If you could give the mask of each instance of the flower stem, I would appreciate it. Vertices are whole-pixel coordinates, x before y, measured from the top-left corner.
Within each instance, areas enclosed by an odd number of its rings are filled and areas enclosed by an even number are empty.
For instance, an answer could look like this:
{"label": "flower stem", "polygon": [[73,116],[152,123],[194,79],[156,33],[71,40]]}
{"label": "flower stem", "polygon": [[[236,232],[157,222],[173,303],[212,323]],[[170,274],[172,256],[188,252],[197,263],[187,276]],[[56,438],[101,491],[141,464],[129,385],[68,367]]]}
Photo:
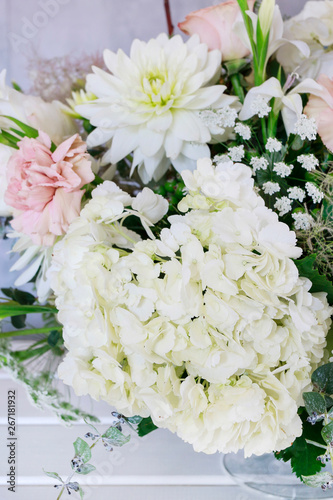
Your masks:
{"label": "flower stem", "polygon": [[240,76],[239,74],[235,74],[230,77],[230,78],[235,94],[237,95],[241,103],[245,102],[244,101],[244,91],[242,86],[241,85],[240,80]]}
{"label": "flower stem", "polygon": [[63,493],[65,488],[63,487],[60,492],[60,493],[57,498],[57,500],[61,500],[60,499]]}
{"label": "flower stem", "polygon": [[61,326],[56,326],[52,327],[46,327],[38,328],[34,329],[20,330],[5,332],[0,334],[0,339],[2,338],[6,338],[16,336],[21,336],[39,334],[46,334],[50,332],[55,330],[57,331],[61,331],[63,327]]}
{"label": "flower stem", "polygon": [[170,7],[169,0],[164,0],[164,7],[166,16],[168,31],[169,37],[171,37],[172,36],[174,31],[174,27],[172,23]]}

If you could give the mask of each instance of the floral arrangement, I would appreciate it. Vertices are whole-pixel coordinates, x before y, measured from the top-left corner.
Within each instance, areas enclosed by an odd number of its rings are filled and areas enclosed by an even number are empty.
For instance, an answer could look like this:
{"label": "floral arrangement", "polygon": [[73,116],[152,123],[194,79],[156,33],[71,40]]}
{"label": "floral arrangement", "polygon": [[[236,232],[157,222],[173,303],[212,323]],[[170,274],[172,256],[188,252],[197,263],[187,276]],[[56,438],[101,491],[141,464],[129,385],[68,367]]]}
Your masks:
{"label": "floral arrangement", "polygon": [[[10,318],[15,330],[9,331],[4,320],[0,362],[22,382],[40,407],[48,406],[66,423],[83,417],[92,430],[84,437],[98,440],[92,445],[78,437],[70,477],[64,482],[57,473],[46,473],[60,482],[60,497],[64,491],[84,493],[72,475],[92,472],[91,449],[100,440],[109,452],[130,439],[121,432],[124,424],[141,436],[157,428],[166,428],[203,453],[244,451],[246,457],[274,452],[279,459],[290,460],[294,473],[310,486],[332,487],[333,473],[320,470],[333,454],[333,361],[330,331],[333,300],[333,131],[332,0],[307,2],[301,14],[284,22],[275,0],[231,0],[190,14],[178,27],[190,37],[173,36],[169,7],[166,1],[169,32],[147,42],[134,40],[129,54],[107,50],[83,82],[81,65],[76,79],[61,65],[63,88],[73,90],[71,97],[59,87],[59,73],[54,76],[57,95],[63,102],[26,94],[5,84],[5,70],[0,75],[0,212],[10,223],[4,231],[13,241],[12,253],[20,254],[11,270],[22,271],[13,288],[2,288],[0,319]],[[90,423],[97,420],[64,401],[54,387],[55,373],[79,395],[87,395],[115,406],[114,424],[102,434]],[[52,368],[30,377],[26,361],[34,358],[52,360]],[[39,334],[26,349],[19,351],[9,337]],[[44,322],[41,328],[26,328],[26,314],[40,312]],[[36,294],[20,289],[32,280]],[[40,93],[43,86],[35,71],[34,78]],[[42,97],[50,98],[51,84]],[[37,392],[42,379],[43,397]]]}

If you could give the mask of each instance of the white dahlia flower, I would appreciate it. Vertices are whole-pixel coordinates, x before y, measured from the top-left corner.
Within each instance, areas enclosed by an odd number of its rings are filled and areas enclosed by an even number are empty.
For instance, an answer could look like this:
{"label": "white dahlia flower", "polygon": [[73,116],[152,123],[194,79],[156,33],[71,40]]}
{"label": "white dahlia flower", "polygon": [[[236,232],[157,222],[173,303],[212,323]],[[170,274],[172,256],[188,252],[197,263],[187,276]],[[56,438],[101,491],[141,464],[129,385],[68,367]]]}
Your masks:
{"label": "white dahlia flower", "polygon": [[230,129],[234,126],[239,104],[236,97],[223,95],[226,86],[212,84],[218,81],[221,71],[221,53],[217,50],[209,51],[207,45],[200,43],[197,35],[192,36],[185,44],[179,35],[169,39],[165,33],[147,42],[134,40],[129,58],[121,49],[116,54],[108,50],[103,51],[105,63],[111,74],[93,66],[94,73],[87,76],[87,91],[96,95],[98,99],[76,107],[77,111],[89,120],[96,128],[88,138],[88,145],[92,147],[111,141],[109,150],[105,156],[104,161],[114,164],[133,152],[132,170],[137,167],[143,182],[161,178],[171,164],[180,172],[186,169],[194,170],[197,159],[210,155],[207,144],[215,139],[219,141],[230,135]]}
{"label": "white dahlia flower", "polygon": [[103,399],[126,415],[151,416],[157,426],[167,428],[192,444],[195,450],[208,453],[244,450],[246,456],[280,450],[290,445],[301,432],[301,420],[297,413],[303,391],[311,386],[311,374],[323,357],[331,311],[324,294],[310,294],[311,281],[300,277],[292,259],[300,256],[301,250],[296,247],[296,235],[269,209],[255,192],[250,168],[242,164],[220,163],[215,169],[209,159],[199,160],[197,171],[182,173],[188,193],[178,207],[186,214],[169,217],[170,225],[162,230],[159,239],[143,239],[125,226],[129,215],[139,217],[147,232],[149,208],[155,212],[150,216],[150,223],[163,216],[162,201],[148,190],[143,191],[141,198],[133,199],[110,182],[99,186],[62,241],[56,244],[50,275],[68,353],[59,370],[60,377],[80,395],[89,394],[96,399]]}

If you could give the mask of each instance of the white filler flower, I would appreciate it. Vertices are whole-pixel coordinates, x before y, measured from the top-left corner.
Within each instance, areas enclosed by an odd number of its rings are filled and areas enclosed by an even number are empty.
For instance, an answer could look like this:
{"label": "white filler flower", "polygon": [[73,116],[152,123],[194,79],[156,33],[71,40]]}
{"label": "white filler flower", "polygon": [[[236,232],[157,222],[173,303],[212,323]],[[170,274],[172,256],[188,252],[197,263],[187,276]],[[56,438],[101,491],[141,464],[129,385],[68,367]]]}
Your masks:
{"label": "white filler flower", "polygon": [[[165,33],[147,42],[134,40],[129,58],[121,49],[116,54],[108,50],[103,51],[105,63],[112,75],[94,66],[94,73],[87,76],[87,90],[96,95],[98,99],[76,107],[77,111],[92,122],[97,128],[88,137],[89,146],[99,145],[111,140],[110,148],[103,160],[114,164],[134,151],[132,167],[137,167],[143,182],[161,178],[171,164],[180,172],[185,169],[195,170],[195,160],[210,155],[207,143],[214,139],[221,141],[229,124],[230,106],[240,107],[236,97],[223,95],[226,86],[211,84],[218,81],[220,74],[221,53],[217,50],[208,51],[208,46],[200,43],[197,35],[192,36],[185,44],[179,35],[169,39]],[[219,119],[218,128],[214,120],[207,120],[206,114],[200,115],[204,109]]]}
{"label": "white filler flower", "polygon": [[65,344],[69,352],[59,368],[59,376],[80,395],[89,394],[96,399],[103,399],[126,415],[150,416],[157,426],[167,428],[192,444],[195,450],[208,453],[244,451],[246,456],[284,449],[303,431],[297,408],[302,402],[302,392],[311,386],[311,373],[322,359],[331,312],[324,293],[310,294],[311,281],[300,277],[293,259],[300,256],[301,250],[296,247],[296,235],[269,209],[255,192],[251,169],[243,164],[221,163],[215,168],[209,158],[198,161],[198,170],[182,172],[188,193],[178,206],[183,215],[169,217],[170,225],[162,230],[159,239],[140,240],[137,234],[125,228],[127,214],[146,217],[148,207],[153,207],[153,221],[164,214],[161,200],[146,191],[141,200],[135,201],[110,182],[99,186],[63,239],[55,246],[51,277],[60,320],[63,324]]}

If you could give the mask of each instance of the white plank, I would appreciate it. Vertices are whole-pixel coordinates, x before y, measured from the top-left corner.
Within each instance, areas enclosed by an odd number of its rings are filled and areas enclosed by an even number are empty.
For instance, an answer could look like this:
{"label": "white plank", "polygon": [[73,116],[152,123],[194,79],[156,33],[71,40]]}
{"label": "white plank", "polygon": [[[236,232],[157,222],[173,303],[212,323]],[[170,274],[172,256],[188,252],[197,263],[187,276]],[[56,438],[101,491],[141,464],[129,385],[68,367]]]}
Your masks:
{"label": "white plank", "polygon": [[[219,486],[207,487],[185,487],[177,486],[173,487],[155,486],[150,487],[130,486],[100,486],[94,487],[84,488],[85,493],[84,500],[110,500],[114,499],[119,500],[185,500],[263,500],[269,498],[265,495],[261,495],[256,492],[249,492],[237,487],[223,487]],[[55,500],[57,490],[53,491],[51,486],[45,487],[28,487],[24,486],[18,488],[16,495],[8,492],[4,487],[0,487],[0,496],[1,500],[15,500],[16,496],[19,500]],[[64,500],[67,498],[78,499],[78,495],[69,496],[64,494]]]}

